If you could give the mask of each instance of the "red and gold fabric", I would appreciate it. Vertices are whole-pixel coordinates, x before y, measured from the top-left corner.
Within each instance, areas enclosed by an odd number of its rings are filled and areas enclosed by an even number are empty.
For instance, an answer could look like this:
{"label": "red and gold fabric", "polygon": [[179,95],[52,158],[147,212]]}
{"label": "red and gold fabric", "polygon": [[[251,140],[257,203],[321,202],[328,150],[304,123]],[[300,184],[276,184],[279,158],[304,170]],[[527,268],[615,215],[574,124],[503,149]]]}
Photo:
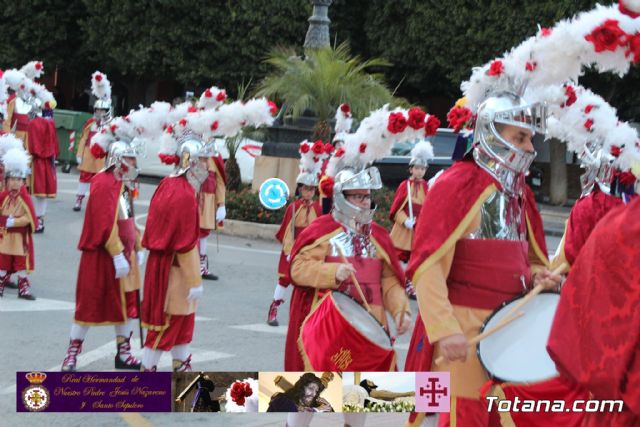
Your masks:
{"label": "red and gold fabric", "polygon": [[219,156],[208,158],[208,167],[209,173],[207,178],[200,188],[199,199],[200,228],[209,232],[218,228],[222,228],[224,223],[216,221],[216,214],[217,208],[225,203],[227,178],[225,173],[223,157]]}
{"label": "red and gold fabric", "polygon": [[192,340],[195,323],[195,313],[184,315],[168,315],[169,327],[161,331],[149,330],[146,336],[144,347],[165,351],[170,351],[173,347],[178,345],[189,344]]}
{"label": "red and gold fabric", "polygon": [[96,158],[91,153],[90,146],[92,137],[97,133],[97,126],[94,118],[90,118],[83,127],[77,148],[76,155],[82,159],[78,167],[81,173],[80,176],[80,182],[90,182],[92,177],[105,167],[105,158]]}
{"label": "red and gold fabric", "polygon": [[[303,230],[317,218],[322,215],[320,205],[317,201],[307,204],[301,199],[297,199],[287,207],[281,224],[276,234],[276,238],[282,245],[282,250],[280,256],[278,267],[278,280],[279,284],[286,287],[291,283],[289,277],[289,264],[287,260],[293,246],[295,240]],[[294,223],[291,222],[295,211],[295,216]]]}
{"label": "red and gold fabric", "polygon": [[[0,193],[0,254],[19,257],[25,257],[25,269],[29,272],[34,269],[34,248],[32,234],[35,230],[36,226],[36,216],[31,197],[25,185],[14,195],[10,191],[6,190]],[[9,216],[14,217],[14,223],[12,228],[6,228],[6,221]],[[10,263],[19,263],[18,266],[22,266],[22,261],[11,260]]]}
{"label": "red and gold fabric", "polygon": [[412,212],[416,223],[418,218],[428,190],[428,183],[424,180],[419,180],[407,179],[400,184],[396,192],[390,211],[389,219],[394,222],[390,235],[395,248],[399,251],[401,261],[408,261],[410,253],[414,230],[406,228],[404,223],[409,217],[409,202],[408,183],[410,183],[411,189]]}
{"label": "red and gold fabric", "polygon": [[[575,204],[571,211],[567,221],[564,234],[552,263],[552,269],[559,267],[563,262],[570,266],[574,263],[582,247],[586,242],[592,231],[601,219],[612,209],[622,204],[622,200],[619,198],[606,193],[601,190],[598,185],[595,185],[593,191],[586,196],[579,199]],[[570,271],[567,268],[565,272]]]}
{"label": "red and gold fabric", "polygon": [[491,239],[465,239],[467,235],[476,230],[480,223],[480,208],[490,195],[501,189],[500,184],[471,160],[467,159],[456,163],[439,178],[438,184],[428,192],[417,227],[408,273],[416,287],[422,325],[414,329],[405,369],[418,371],[435,370],[450,370],[452,398],[463,399],[458,407],[459,415],[474,413],[471,402],[480,402],[480,389],[488,378],[474,351],[469,351],[466,363],[456,362],[436,367],[432,362],[442,354],[437,343],[442,338],[461,333],[468,339],[478,334],[487,316],[503,302],[521,293],[523,281],[527,284],[534,270],[548,265],[542,221],[529,188],[523,197],[528,242],[502,241]]}
{"label": "red and gold fabric", "polygon": [[[301,233],[295,242],[290,255],[290,275],[294,288],[291,299],[289,323],[285,351],[285,371],[301,371],[306,369],[298,347],[298,341],[302,324],[313,308],[317,305],[323,294],[332,289],[337,289],[342,285],[336,282],[335,275],[339,262],[327,262],[327,258],[330,254],[330,239],[343,231],[343,227],[329,215],[322,215]],[[371,240],[376,248],[378,257],[383,263],[380,281],[382,292],[382,305],[371,305],[372,315],[385,326],[386,322],[385,310],[394,317],[401,312],[410,313],[408,302],[404,289],[404,275],[387,232],[379,225],[372,223]]]}
{"label": "red and gold fabric", "polygon": [[[640,322],[640,269],[638,265],[640,258],[640,220],[640,200],[636,199],[626,206],[616,207],[600,220],[582,248],[562,289],[561,297],[551,330],[547,348],[560,373],[590,392],[595,399],[622,399],[625,404],[625,413],[616,415],[618,420],[626,419],[629,425],[640,422]],[[598,418],[604,420],[603,414],[589,414],[586,419],[588,425],[597,425]],[[606,421],[606,425],[622,425]]]}
{"label": "red and gold fabric", "polygon": [[59,154],[59,145],[54,121],[36,116],[28,125],[28,150],[32,157],[32,173],[30,177],[30,188],[33,195],[39,197],[55,198],[57,191],[57,182],[55,160]]}
{"label": "red and gold fabric", "polygon": [[[137,314],[137,298],[134,293],[140,288],[140,275],[135,252],[139,245],[139,233],[132,220],[118,220],[119,199],[123,189],[123,183],[116,178],[111,171],[105,171],[95,175],[93,180],[78,249],[82,251],[79,265],[76,292],[76,304],[74,321],[80,325],[94,326],[124,324],[131,314]],[[123,252],[130,264],[130,273],[124,278],[116,280],[112,257]]]}
{"label": "red and gold fabric", "polygon": [[142,303],[142,325],[152,331],[161,332],[170,327],[169,315],[188,315],[195,311],[195,303],[190,303],[187,299],[190,289],[201,285],[198,248],[199,234],[199,209],[195,191],[184,176],[163,178],[152,197],[142,245],[150,251],[146,267],[144,286],[144,295]]}
{"label": "red and gold fabric", "polygon": [[15,111],[17,99],[15,93],[9,96],[7,103],[7,113],[4,119],[2,130],[7,133],[13,132],[17,138],[21,139],[23,142],[25,150],[27,149],[28,139],[28,132],[29,116],[26,114],[20,114]]}

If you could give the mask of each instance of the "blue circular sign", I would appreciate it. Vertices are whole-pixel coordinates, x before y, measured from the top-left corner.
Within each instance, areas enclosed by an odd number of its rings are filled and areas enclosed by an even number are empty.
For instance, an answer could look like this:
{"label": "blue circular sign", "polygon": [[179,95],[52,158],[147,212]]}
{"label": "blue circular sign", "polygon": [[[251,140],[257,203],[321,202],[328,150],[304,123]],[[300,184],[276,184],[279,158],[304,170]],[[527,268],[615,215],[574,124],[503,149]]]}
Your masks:
{"label": "blue circular sign", "polygon": [[259,192],[259,199],[261,204],[266,208],[272,210],[276,210],[281,208],[286,205],[289,194],[289,189],[287,185],[283,180],[276,178],[269,178],[261,186]]}

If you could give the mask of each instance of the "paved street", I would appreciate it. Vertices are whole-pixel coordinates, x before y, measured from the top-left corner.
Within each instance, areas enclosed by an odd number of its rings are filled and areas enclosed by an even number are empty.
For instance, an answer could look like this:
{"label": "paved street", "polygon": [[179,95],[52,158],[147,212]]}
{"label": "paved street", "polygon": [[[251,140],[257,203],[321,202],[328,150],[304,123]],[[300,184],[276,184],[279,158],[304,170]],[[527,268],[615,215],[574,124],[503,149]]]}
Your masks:
{"label": "paved street", "polygon": [[[80,254],[76,248],[85,212],[78,213],[71,210],[77,184],[77,175],[59,173],[59,198],[49,202],[45,234],[35,236],[36,270],[31,278],[38,301],[30,302],[16,299],[17,290],[8,289],[0,303],[0,322],[2,326],[2,366],[0,370],[0,410],[4,415],[1,425],[138,425],[172,425],[185,420],[185,415],[155,414],[140,416],[136,414],[119,415],[115,414],[15,414],[15,372],[29,370],[58,370],[66,352],[69,330],[73,315],[76,273]],[[275,242],[255,241],[221,235],[217,246],[215,237],[210,237],[208,252],[213,264],[213,269],[221,278],[216,282],[205,282],[205,294],[199,305],[193,348],[193,369],[215,371],[277,371],[283,369],[283,353],[288,308],[282,309],[279,318],[282,326],[274,328],[266,325],[265,321],[275,282],[279,247]],[[90,329],[79,359],[78,370],[112,371],[116,346],[113,326]],[[252,426],[283,426],[285,417],[279,414],[234,416],[194,414],[188,417],[190,424],[227,425]],[[148,205],[155,186],[142,183],[136,214],[137,225],[144,227]],[[405,416],[384,415],[379,421],[368,425],[402,425]],[[409,339],[408,334],[397,341],[399,366],[403,366]],[[341,425],[341,417],[327,417],[312,424],[326,426]],[[169,370],[171,361],[168,354],[160,362],[160,370]],[[555,250],[558,238],[549,240],[551,250]],[[416,304],[412,302],[412,311],[417,312]],[[136,340],[136,351],[142,355]]]}

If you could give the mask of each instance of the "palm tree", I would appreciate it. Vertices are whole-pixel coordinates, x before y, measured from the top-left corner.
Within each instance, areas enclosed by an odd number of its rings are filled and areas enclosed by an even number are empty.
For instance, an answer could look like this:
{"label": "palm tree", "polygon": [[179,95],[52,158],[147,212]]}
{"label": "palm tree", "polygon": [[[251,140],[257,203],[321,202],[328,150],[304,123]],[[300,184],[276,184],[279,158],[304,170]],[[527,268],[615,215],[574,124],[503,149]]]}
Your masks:
{"label": "palm tree", "polygon": [[355,117],[361,118],[372,110],[392,101],[393,95],[384,82],[381,74],[368,72],[371,68],[391,65],[383,59],[362,60],[359,56],[351,56],[347,43],[343,43],[338,46],[319,49],[307,50],[305,59],[297,57],[293,48],[277,48],[272,51],[265,62],[272,65],[275,69],[273,73],[264,78],[258,87],[257,96],[278,97],[294,118],[301,116],[307,110],[312,112],[318,120],[314,128],[313,139],[329,140],[331,132],[329,121],[334,115],[337,108],[341,103],[348,103]]}

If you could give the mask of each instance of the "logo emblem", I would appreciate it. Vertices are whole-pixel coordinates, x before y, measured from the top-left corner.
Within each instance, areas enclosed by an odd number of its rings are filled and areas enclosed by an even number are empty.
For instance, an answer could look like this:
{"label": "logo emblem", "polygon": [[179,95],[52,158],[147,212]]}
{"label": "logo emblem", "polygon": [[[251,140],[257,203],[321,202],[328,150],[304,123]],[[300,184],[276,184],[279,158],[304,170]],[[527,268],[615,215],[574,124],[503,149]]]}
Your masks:
{"label": "logo emblem", "polygon": [[261,186],[259,192],[259,199],[261,204],[266,208],[272,210],[276,210],[281,208],[286,205],[289,194],[289,189],[286,183],[280,179],[276,178],[269,178]]}
{"label": "logo emblem", "polygon": [[22,400],[25,408],[30,411],[35,412],[44,411],[49,406],[50,400],[50,394],[46,387],[42,386],[43,383],[47,376],[45,373],[39,372],[31,372],[25,375],[25,376],[31,385],[23,390],[22,395]]}
{"label": "logo emblem", "polygon": [[450,372],[416,372],[416,412],[450,412]]}

